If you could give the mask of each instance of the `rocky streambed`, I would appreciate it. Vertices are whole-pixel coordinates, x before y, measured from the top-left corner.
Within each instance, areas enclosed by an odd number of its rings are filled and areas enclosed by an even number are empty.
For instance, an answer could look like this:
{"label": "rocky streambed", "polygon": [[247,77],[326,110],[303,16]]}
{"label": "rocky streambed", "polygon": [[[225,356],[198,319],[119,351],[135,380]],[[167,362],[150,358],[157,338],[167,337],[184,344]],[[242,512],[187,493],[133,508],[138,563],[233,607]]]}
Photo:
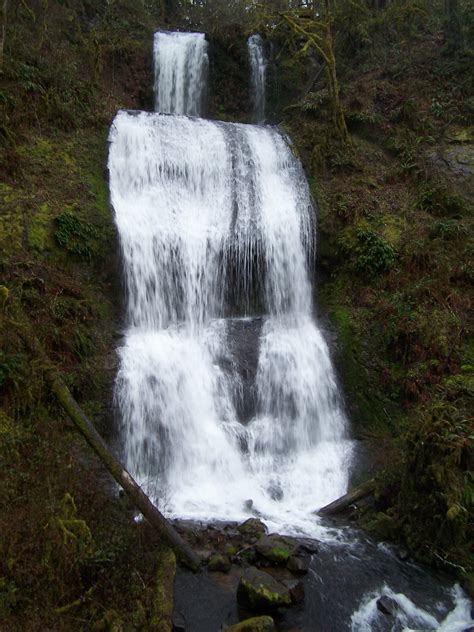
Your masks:
{"label": "rocky streambed", "polygon": [[447,632],[465,632],[474,630],[473,612],[469,601],[458,586],[454,586],[448,577],[438,574],[413,562],[405,552],[371,540],[353,528],[328,525],[327,540],[318,542],[310,539],[268,533],[264,524],[258,518],[252,518],[241,524],[227,523],[204,525],[183,521],[176,522],[176,526],[200,554],[203,560],[203,572],[194,574],[183,569],[178,570],[175,583],[174,631],[181,632],[259,632],[264,630],[334,632],[349,630],[356,632],[401,632],[405,630],[443,630]]}

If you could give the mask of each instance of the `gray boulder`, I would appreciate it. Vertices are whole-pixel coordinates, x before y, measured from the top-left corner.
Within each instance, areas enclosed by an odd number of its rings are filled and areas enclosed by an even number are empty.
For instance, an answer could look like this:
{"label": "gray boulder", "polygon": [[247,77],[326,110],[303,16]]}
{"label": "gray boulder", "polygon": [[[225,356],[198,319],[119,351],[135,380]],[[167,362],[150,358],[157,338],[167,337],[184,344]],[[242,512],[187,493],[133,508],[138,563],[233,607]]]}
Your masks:
{"label": "gray boulder", "polygon": [[290,588],[282,584],[267,573],[260,571],[255,568],[248,568],[243,574],[240,580],[237,592],[237,600],[240,605],[256,612],[269,612],[283,606],[291,606],[292,600]]}

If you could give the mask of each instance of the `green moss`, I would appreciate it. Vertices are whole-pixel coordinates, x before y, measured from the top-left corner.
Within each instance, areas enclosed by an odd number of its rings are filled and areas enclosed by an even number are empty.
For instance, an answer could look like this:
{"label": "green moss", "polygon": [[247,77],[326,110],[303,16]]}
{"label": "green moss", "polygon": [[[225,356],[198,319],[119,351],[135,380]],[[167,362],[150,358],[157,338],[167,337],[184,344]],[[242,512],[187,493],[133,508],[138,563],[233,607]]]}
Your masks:
{"label": "green moss", "polygon": [[229,572],[231,565],[230,561],[228,557],[220,554],[215,554],[211,556],[209,561],[208,566],[209,571],[214,572]]}
{"label": "green moss", "polygon": [[278,592],[272,592],[264,583],[255,584],[248,581],[243,577],[241,580],[241,584],[245,591],[251,609],[256,610],[260,609],[264,603],[266,607],[275,608],[291,604],[291,598],[289,592],[282,594]]}
{"label": "green moss", "polygon": [[233,625],[228,628],[228,632],[270,632],[275,630],[274,622],[272,618],[268,616],[261,616],[248,619],[237,624]]}
{"label": "green moss", "polygon": [[282,547],[277,546],[270,549],[266,554],[267,559],[277,564],[282,564],[286,563],[290,555],[289,549]]}
{"label": "green moss", "polygon": [[158,560],[158,567],[156,575],[156,579],[155,596],[152,603],[152,610],[150,620],[150,629],[159,632],[171,632],[173,627],[171,619],[173,611],[173,596],[174,580],[176,572],[176,558],[174,552],[170,549],[164,548],[160,553]]}
{"label": "green moss", "polygon": [[41,252],[45,250],[51,250],[53,246],[52,233],[53,226],[51,209],[49,204],[45,202],[38,207],[34,212],[28,226],[28,242],[30,246]]}
{"label": "green moss", "polygon": [[381,230],[382,236],[388,243],[392,247],[396,249],[400,245],[403,233],[406,227],[406,222],[404,218],[390,215],[383,215],[383,224]]}
{"label": "green moss", "polygon": [[455,142],[460,143],[474,143],[474,127],[470,127],[464,128],[459,129],[454,132],[450,134],[450,138]]}

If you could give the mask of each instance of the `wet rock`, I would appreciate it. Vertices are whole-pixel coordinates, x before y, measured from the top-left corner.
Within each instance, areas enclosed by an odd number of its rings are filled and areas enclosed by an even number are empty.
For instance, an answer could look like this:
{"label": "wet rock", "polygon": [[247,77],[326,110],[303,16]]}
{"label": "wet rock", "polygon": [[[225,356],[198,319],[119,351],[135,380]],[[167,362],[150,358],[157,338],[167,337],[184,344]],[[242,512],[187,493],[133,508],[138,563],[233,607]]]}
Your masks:
{"label": "wet rock", "polygon": [[268,616],[261,616],[247,619],[237,624],[231,626],[227,628],[227,632],[273,632],[276,630],[274,622],[272,618]]}
{"label": "wet rock", "polygon": [[470,626],[466,628],[461,632],[474,632],[474,626]]}
{"label": "wet rock", "polygon": [[294,555],[300,556],[306,553],[311,554],[315,554],[319,552],[318,543],[315,541],[311,541],[309,540],[299,544],[294,551]]}
{"label": "wet rock", "polygon": [[305,597],[305,591],[303,582],[298,580],[286,580],[282,582],[290,591],[291,600],[293,604],[299,603],[303,601]]}
{"label": "wet rock", "polygon": [[267,533],[267,528],[262,521],[257,518],[250,518],[237,527],[240,534],[245,536],[252,537],[260,537]]}
{"label": "wet rock", "polygon": [[396,614],[398,609],[398,605],[396,601],[392,598],[386,595],[382,595],[377,601],[377,609],[385,615],[392,616],[396,616]]}
{"label": "wet rock", "polygon": [[227,556],[219,554],[215,554],[211,556],[208,565],[208,570],[212,572],[221,572],[226,573],[230,570],[231,566],[230,560]]}
{"label": "wet rock", "polygon": [[199,556],[203,563],[208,563],[208,562],[212,556],[212,551],[206,550],[202,549],[204,550],[196,550],[197,555]]}
{"label": "wet rock", "polygon": [[306,554],[305,555],[299,556],[294,555],[289,557],[287,564],[287,569],[295,574],[305,574],[308,572],[311,560],[311,557]]}
{"label": "wet rock", "polygon": [[186,632],[186,623],[184,618],[182,614],[178,612],[173,613],[172,622],[172,631],[175,632]]}
{"label": "wet rock", "polygon": [[249,500],[244,501],[244,509],[248,510],[249,512],[253,507],[253,500],[251,499],[247,499]]}
{"label": "wet rock", "polygon": [[431,162],[443,172],[453,176],[458,183],[462,185],[462,190],[472,194],[474,191],[473,179],[474,173],[474,144],[460,144],[454,143],[449,144],[445,147],[430,151],[426,154],[429,161]]}
{"label": "wet rock", "polygon": [[256,561],[257,556],[254,548],[248,548],[241,552],[240,558],[249,564],[254,564]]}
{"label": "wet rock", "polygon": [[236,555],[238,551],[238,549],[235,545],[231,544],[227,544],[225,547],[225,552],[227,556],[232,557]]}
{"label": "wet rock", "polygon": [[397,554],[398,559],[402,561],[407,561],[409,558],[409,554],[407,550],[403,549],[398,549],[396,554]]}
{"label": "wet rock", "polygon": [[272,499],[273,500],[277,501],[281,501],[282,500],[284,495],[281,487],[279,483],[277,483],[273,482],[269,487],[268,489],[268,493]]}
{"label": "wet rock", "polygon": [[273,534],[271,535],[262,537],[256,544],[255,548],[258,554],[273,564],[286,564],[292,552],[293,546],[285,539],[277,534]]}
{"label": "wet rock", "polygon": [[239,604],[253,611],[260,612],[266,612],[271,611],[283,606],[289,606],[293,603],[291,595],[290,588],[281,583],[268,574],[253,568],[249,568],[243,574],[240,580],[237,592],[237,600]]}

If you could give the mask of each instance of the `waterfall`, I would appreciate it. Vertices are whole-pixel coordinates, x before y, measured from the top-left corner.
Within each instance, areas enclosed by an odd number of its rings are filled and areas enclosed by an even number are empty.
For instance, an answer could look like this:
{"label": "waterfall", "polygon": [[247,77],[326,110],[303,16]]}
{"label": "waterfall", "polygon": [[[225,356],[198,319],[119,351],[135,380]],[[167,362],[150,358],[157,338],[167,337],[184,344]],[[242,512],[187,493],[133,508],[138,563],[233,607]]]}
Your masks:
{"label": "waterfall", "polygon": [[127,287],[129,327],[120,354],[120,367],[116,382],[116,400],[120,410],[127,467],[168,515],[199,519],[243,519],[255,511],[281,530],[313,533],[317,526],[311,511],[346,492],[351,445],[346,436],[346,423],[326,343],[314,319],[309,267],[313,254],[314,215],[307,182],[286,138],[277,129],[150,113],[118,112],[111,129],[109,161],[111,199],[120,238]]}
{"label": "waterfall", "polygon": [[264,122],[265,118],[266,84],[266,79],[267,61],[262,37],[258,34],[254,34],[249,37],[247,42],[251,71],[251,78],[253,109],[253,119],[255,123],[260,124]]}
{"label": "waterfall", "polygon": [[195,116],[201,115],[203,109],[206,89],[208,66],[207,43],[203,33],[157,32],[154,37],[155,95],[155,111],[164,113],[183,114]]}
{"label": "waterfall", "polygon": [[[207,71],[206,43],[203,34],[157,33],[154,42],[156,113],[118,111],[111,127],[109,154],[110,194],[121,246],[127,292],[127,329],[119,353],[120,363],[115,386],[115,399],[120,415],[124,455],[128,469],[167,516],[206,521],[243,520],[253,515],[262,518],[271,530],[330,541],[319,545],[305,583],[305,608],[297,612],[300,629],[399,630],[422,626],[444,630],[465,630],[470,620],[470,603],[457,586],[448,594],[412,563],[402,562],[387,546],[351,536],[350,541],[320,523],[313,511],[346,492],[353,445],[347,436],[347,424],[327,344],[314,316],[311,270],[314,257],[315,215],[306,178],[288,139],[277,128],[209,121],[193,117],[201,111]],[[256,121],[264,121],[266,64],[260,35],[249,38]],[[209,604],[208,582],[192,582],[195,599],[187,601]],[[197,625],[196,630],[219,629],[221,610]],[[383,614],[379,602],[383,596],[395,607],[393,618]]]}

